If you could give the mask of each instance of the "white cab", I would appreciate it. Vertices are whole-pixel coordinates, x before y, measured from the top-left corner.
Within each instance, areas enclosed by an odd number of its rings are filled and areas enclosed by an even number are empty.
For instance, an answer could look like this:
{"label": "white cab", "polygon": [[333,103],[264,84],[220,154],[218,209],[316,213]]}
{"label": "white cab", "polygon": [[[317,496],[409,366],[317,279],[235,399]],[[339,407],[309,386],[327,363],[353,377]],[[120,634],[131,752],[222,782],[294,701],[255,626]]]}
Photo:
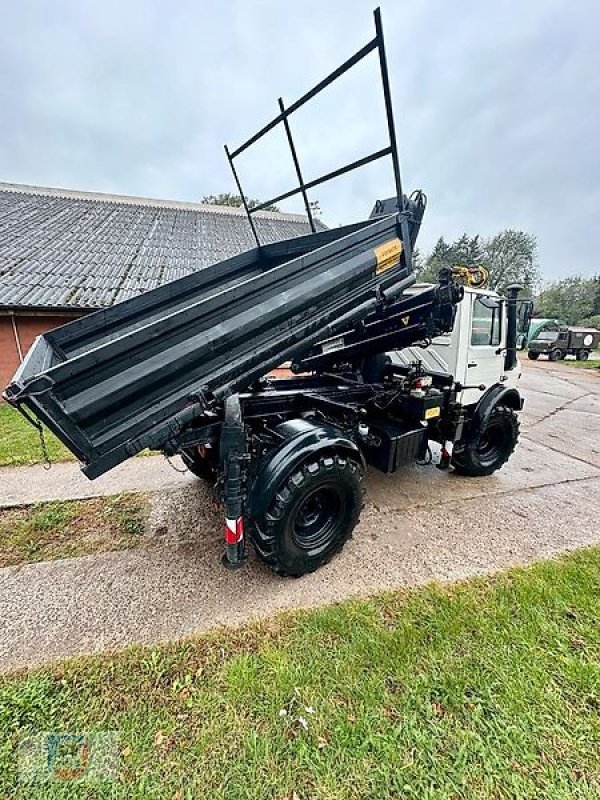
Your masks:
{"label": "white cab", "polygon": [[[451,334],[435,338],[429,347],[410,347],[389,353],[395,363],[406,364],[420,360],[426,369],[452,374],[456,381],[468,386],[484,385],[487,389],[498,383],[516,386],[521,371],[519,362],[514,370],[504,371],[507,323],[505,299],[492,290],[465,288],[465,298],[458,304],[454,328]],[[457,399],[464,405],[476,403],[483,394],[478,388],[464,390]],[[423,284],[412,287],[407,294],[414,294],[427,287]]]}

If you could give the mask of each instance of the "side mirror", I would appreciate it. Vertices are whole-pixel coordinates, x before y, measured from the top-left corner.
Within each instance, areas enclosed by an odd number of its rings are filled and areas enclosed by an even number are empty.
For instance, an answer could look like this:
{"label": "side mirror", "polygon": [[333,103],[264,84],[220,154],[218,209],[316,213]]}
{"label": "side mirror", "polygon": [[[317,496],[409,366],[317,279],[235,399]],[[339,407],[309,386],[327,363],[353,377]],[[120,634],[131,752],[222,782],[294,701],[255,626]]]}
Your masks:
{"label": "side mirror", "polygon": [[532,299],[523,299],[517,301],[517,318],[518,316],[517,328],[519,333],[527,333],[530,325],[534,307]]}
{"label": "side mirror", "polygon": [[518,362],[516,350],[517,346],[519,319],[519,304],[518,295],[523,287],[518,284],[510,284],[506,289],[507,330],[506,339],[506,351],[504,361],[504,370],[509,371],[515,368]]}

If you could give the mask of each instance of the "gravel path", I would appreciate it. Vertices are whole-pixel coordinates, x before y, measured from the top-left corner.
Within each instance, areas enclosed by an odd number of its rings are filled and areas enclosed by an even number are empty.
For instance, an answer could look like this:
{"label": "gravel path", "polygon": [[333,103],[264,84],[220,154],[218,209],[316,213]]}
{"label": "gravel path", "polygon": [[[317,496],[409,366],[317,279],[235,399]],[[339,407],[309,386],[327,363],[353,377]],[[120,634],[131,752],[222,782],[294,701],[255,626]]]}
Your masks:
{"label": "gravel path", "polygon": [[154,475],[150,467],[157,459],[134,459],[122,468],[130,483],[112,491],[130,488],[143,472],[147,483],[136,488],[168,488],[155,495],[151,521],[152,538],[145,548],[0,570],[0,668],[7,670],[71,655],[112,650],[133,642],[151,644],[197,633],[219,624],[237,624],[281,609],[322,604],[391,587],[415,585],[432,580],[452,580],[532,561],[600,541],[596,512],[600,504],[600,377],[558,365],[526,364],[522,386],[528,401],[522,422],[523,436],[517,452],[506,468],[490,478],[468,479],[417,466],[388,477],[371,471],[367,484],[367,504],[353,539],[336,560],[316,573],[293,581],[276,578],[253,558],[241,572],[229,573],[219,566],[221,517],[213,512],[204,484],[172,472]]}

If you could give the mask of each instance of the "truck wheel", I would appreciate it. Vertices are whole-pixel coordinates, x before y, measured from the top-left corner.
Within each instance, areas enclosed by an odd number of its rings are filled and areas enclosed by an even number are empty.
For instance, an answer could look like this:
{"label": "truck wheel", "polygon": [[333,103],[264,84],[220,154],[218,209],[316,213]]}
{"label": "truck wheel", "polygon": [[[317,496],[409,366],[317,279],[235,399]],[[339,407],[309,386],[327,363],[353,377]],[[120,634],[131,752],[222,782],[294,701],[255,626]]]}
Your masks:
{"label": "truck wheel", "polygon": [[538,352],[532,351],[528,351],[528,358],[531,360],[537,360],[539,357],[540,353]]}
{"label": "truck wheel", "polygon": [[280,487],[267,511],[253,522],[251,534],[255,548],[260,558],[278,575],[296,577],[312,572],[328,562],[341,550],[358,521],[362,505],[362,467],[354,461],[339,455],[325,455],[316,460],[306,462],[293,471]]}
{"label": "truck wheel", "polygon": [[549,355],[549,360],[554,362],[557,361],[562,360],[564,357],[563,353],[559,348],[552,350]]}
{"label": "truck wheel", "polygon": [[589,352],[585,350],[582,350],[577,352],[576,356],[577,360],[582,361],[587,361],[589,358]]}
{"label": "truck wheel", "polygon": [[515,449],[519,435],[519,421],[515,412],[506,406],[498,405],[492,411],[484,428],[476,431],[467,431],[465,437],[455,445],[453,453],[452,463],[457,473],[474,477],[490,475],[506,463]]}
{"label": "truck wheel", "polygon": [[184,463],[188,470],[198,477],[212,484],[216,482],[218,471],[218,467],[208,455],[201,456],[196,449],[187,449],[181,451],[180,455]]}

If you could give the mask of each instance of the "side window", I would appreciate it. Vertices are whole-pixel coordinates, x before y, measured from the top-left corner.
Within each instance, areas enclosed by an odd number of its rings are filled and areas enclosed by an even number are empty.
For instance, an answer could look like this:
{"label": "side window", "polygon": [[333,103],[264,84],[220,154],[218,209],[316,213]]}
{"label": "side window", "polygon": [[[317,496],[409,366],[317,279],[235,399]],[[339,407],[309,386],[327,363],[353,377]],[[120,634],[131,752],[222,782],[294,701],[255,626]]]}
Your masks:
{"label": "side window", "polygon": [[472,328],[471,333],[471,345],[476,346],[487,346],[491,345],[496,346],[500,344],[501,336],[501,303],[496,299],[483,296],[477,296],[474,301],[473,306]]}

